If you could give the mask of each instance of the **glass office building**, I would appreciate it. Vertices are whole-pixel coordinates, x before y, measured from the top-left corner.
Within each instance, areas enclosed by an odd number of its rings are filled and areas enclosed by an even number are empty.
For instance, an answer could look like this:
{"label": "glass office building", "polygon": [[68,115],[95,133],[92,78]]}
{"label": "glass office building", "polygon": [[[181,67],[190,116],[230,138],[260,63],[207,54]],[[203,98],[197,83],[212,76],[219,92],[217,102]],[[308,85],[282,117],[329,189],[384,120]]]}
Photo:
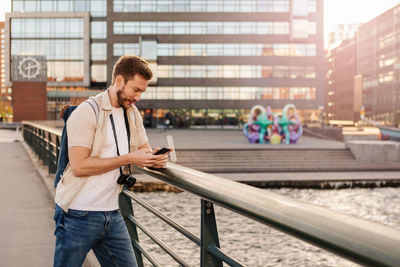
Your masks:
{"label": "glass office building", "polygon": [[10,55],[46,55],[48,62],[48,95],[50,102],[57,106],[59,102],[72,101],[72,96],[91,94],[80,89],[103,89],[110,85],[112,66],[120,55],[137,54],[148,60],[155,74],[147,91],[137,105],[143,112],[146,125],[153,126],[164,119],[165,114],[170,113],[176,127],[235,125],[244,120],[251,107],[258,104],[280,110],[285,104],[292,103],[300,110],[304,120],[312,120],[318,118],[324,102],[325,77],[323,39],[323,0],[317,0],[198,0],[59,0],[13,0],[11,13],[7,14],[6,22],[9,26]]}
{"label": "glass office building", "polygon": [[365,108],[365,117],[371,119],[380,121],[386,124],[396,126],[400,124],[400,24],[400,4],[399,4],[370,21],[362,25],[356,35],[356,70],[361,79],[362,95],[362,102]]}

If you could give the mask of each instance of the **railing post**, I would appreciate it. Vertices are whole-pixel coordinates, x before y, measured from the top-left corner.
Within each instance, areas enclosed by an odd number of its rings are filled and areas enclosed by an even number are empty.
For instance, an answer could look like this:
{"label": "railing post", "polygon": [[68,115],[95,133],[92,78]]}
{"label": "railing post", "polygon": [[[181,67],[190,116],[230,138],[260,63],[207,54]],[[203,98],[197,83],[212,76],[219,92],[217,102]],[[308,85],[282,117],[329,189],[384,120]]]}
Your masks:
{"label": "railing post", "polygon": [[48,134],[48,161],[49,159],[48,172],[49,174],[53,174],[56,173],[57,167],[56,160],[57,160],[55,155],[54,146],[52,140],[52,135],[49,131]]}
{"label": "railing post", "polygon": [[[121,213],[123,217],[129,233],[131,240],[135,240],[139,243],[138,233],[137,232],[137,227],[126,217],[130,214],[134,215],[131,199],[123,193],[122,192],[119,196],[119,206],[121,210]],[[143,261],[141,252],[134,246],[132,241],[132,243],[137,262],[139,267],[143,267]],[[124,189],[125,191],[125,186]]]}
{"label": "railing post", "polygon": [[58,161],[60,153],[60,147],[61,139],[60,141],[61,137],[57,135],[55,136],[56,140],[56,160],[55,158],[56,169],[57,171],[58,165]]}
{"label": "railing post", "polygon": [[43,131],[44,130],[40,129],[38,131],[38,144],[39,158],[43,163],[43,165],[46,165],[45,152],[45,142],[43,136]]}
{"label": "railing post", "polygon": [[36,135],[38,130],[37,128],[33,128],[32,126],[32,148],[35,154],[38,155],[38,153],[39,153],[37,149],[38,149],[37,141],[37,137]]}
{"label": "railing post", "polygon": [[35,152],[38,156],[39,159],[42,160],[41,152],[40,141],[40,129],[36,128],[35,131]]}
{"label": "railing post", "polygon": [[216,258],[211,254],[210,254],[208,250],[211,245],[220,248],[218,233],[215,216],[213,205],[211,202],[202,199],[201,202],[201,258],[200,267],[222,267],[222,261]]}

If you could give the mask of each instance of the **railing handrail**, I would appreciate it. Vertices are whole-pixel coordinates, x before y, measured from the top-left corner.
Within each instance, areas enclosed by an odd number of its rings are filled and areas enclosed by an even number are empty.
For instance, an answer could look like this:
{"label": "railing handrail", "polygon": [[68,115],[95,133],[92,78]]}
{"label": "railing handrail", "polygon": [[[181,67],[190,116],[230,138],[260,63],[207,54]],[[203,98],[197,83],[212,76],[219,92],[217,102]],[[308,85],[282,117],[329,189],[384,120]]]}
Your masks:
{"label": "railing handrail", "polygon": [[[160,170],[153,170],[135,167],[136,170],[154,177],[176,187],[194,194],[204,199],[222,206],[243,215],[296,237],[351,260],[365,265],[380,266],[400,266],[400,231],[391,227],[335,212],[325,208],[299,201],[274,193],[213,175],[201,172],[172,163],[168,163],[167,168]],[[61,133],[49,127],[32,122],[22,122],[59,136]]]}
{"label": "railing handrail", "polygon": [[279,230],[354,261],[368,265],[400,266],[400,231],[390,227],[343,214],[318,206],[299,201],[274,193],[213,175],[201,172],[172,163],[168,163],[167,168],[160,171],[140,168],[134,168],[141,172],[152,176],[174,186],[248,217],[273,227]]}
{"label": "railing handrail", "polygon": [[47,126],[42,124],[41,125],[39,121],[35,122],[36,121],[22,121],[21,124],[24,125],[29,125],[33,127],[35,127],[42,130],[47,131],[47,132],[55,135],[61,137],[62,129],[56,129],[49,126]]}

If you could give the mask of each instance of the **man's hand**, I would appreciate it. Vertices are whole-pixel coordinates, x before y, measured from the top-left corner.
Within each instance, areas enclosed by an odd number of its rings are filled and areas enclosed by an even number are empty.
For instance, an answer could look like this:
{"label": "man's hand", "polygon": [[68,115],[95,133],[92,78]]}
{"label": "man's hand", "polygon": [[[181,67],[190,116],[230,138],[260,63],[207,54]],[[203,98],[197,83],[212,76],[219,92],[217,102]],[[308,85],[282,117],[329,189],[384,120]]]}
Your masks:
{"label": "man's hand", "polygon": [[139,167],[148,167],[161,168],[165,166],[167,161],[166,159],[166,155],[153,155],[154,152],[149,149],[145,148],[129,153],[130,163]]}
{"label": "man's hand", "polygon": [[[168,157],[168,153],[170,153],[170,151],[164,154],[160,154],[164,156],[165,157],[160,160],[156,161],[152,167],[155,168],[165,168],[166,165],[168,161],[167,159]],[[156,147],[152,153],[154,153],[160,150],[162,148],[158,147],[157,148]]]}

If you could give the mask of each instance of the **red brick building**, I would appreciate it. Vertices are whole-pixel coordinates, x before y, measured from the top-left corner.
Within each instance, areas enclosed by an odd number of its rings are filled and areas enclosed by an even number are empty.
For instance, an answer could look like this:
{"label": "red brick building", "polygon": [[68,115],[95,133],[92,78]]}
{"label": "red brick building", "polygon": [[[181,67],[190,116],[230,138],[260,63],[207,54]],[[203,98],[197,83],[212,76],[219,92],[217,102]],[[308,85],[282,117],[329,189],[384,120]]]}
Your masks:
{"label": "red brick building", "polygon": [[5,23],[4,22],[0,22],[0,122],[3,118],[3,121],[10,120],[12,119],[11,95],[11,89],[7,87],[6,88],[5,79],[5,31],[4,27]]}

